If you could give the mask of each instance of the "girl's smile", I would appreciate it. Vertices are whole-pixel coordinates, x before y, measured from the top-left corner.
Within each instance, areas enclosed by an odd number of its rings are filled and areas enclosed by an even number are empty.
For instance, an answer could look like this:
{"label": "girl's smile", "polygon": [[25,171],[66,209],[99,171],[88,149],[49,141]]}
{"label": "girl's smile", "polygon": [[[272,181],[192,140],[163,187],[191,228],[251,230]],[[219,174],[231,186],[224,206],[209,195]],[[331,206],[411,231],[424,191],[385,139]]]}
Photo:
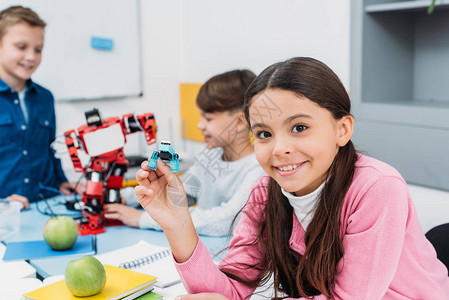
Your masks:
{"label": "girl's smile", "polygon": [[280,176],[289,176],[294,174],[300,170],[304,165],[307,162],[304,162],[300,163],[295,163],[283,164],[275,166],[273,166],[273,167]]}
{"label": "girl's smile", "polygon": [[211,141],[211,136],[206,134],[202,133],[204,137],[204,141],[205,143],[209,143],[210,139]]}

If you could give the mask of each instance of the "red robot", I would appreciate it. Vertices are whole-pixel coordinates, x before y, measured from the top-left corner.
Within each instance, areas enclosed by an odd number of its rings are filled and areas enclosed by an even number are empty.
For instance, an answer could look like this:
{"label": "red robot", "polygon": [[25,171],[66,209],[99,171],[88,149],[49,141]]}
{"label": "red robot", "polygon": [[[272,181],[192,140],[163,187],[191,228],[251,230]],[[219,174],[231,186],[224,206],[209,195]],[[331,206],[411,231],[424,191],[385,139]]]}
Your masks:
{"label": "red robot", "polygon": [[[126,135],[139,131],[144,132],[147,144],[150,145],[156,142],[156,125],[154,116],[151,112],[140,115],[128,114],[118,117],[113,117],[102,119],[97,109],[85,112],[87,124],[80,126],[77,130],[73,129],[65,132],[65,141],[74,167],[76,172],[83,172],[86,179],[85,191],[82,196],[83,207],[82,212],[82,217],[79,223],[79,231],[80,235],[96,234],[104,232],[106,225],[117,225],[117,222],[113,222],[104,218],[103,205],[111,203],[120,203],[120,189],[122,188],[124,175],[128,169],[129,164],[125,157],[123,149],[126,142]],[[78,148],[90,156],[90,161],[84,168],[78,155]]]}

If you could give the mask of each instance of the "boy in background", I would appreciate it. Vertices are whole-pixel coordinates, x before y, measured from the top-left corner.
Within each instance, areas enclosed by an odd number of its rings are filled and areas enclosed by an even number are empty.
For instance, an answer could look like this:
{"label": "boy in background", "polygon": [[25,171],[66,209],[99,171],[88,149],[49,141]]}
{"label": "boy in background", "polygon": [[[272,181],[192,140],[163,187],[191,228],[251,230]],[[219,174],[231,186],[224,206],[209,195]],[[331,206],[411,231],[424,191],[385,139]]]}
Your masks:
{"label": "boy in background", "polygon": [[[60,160],[55,157],[51,145],[55,138],[56,126],[53,96],[51,92],[31,80],[31,76],[40,64],[44,42],[44,30],[46,23],[31,9],[20,6],[13,6],[0,11],[0,157],[0,198],[21,202],[24,208],[29,208],[29,203],[38,200],[40,185],[59,189],[62,193],[67,194],[74,192],[75,184],[67,181],[62,169]],[[80,185],[78,193],[83,189]]]}

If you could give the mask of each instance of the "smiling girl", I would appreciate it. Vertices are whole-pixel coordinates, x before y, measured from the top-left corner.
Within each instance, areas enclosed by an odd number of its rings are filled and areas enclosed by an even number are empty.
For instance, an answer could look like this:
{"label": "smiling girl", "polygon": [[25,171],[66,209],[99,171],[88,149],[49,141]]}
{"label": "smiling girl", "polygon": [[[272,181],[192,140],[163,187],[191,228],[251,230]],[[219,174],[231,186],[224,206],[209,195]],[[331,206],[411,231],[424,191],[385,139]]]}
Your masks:
{"label": "smiling girl", "polygon": [[[184,207],[185,197],[179,197],[183,192],[176,179],[165,166],[156,172],[149,171],[144,162],[137,176],[140,185],[135,190],[142,205],[162,227],[170,243],[178,270],[188,292],[197,295],[183,296],[183,300],[213,297],[220,299],[248,299],[257,286],[261,286],[272,276],[275,298],[352,299],[446,299],[449,294],[449,280],[447,268],[437,259],[435,251],[422,232],[413,203],[408,192],[406,182],[394,168],[375,159],[356,153],[351,140],[354,124],[349,96],[339,79],[326,65],[312,58],[298,57],[268,67],[251,83],[246,95],[246,117],[253,133],[256,158],[268,175],[261,178],[254,187],[237,225],[225,259],[216,267],[210,258],[208,251],[195,232],[188,211]],[[178,186],[178,197],[171,197]]]}

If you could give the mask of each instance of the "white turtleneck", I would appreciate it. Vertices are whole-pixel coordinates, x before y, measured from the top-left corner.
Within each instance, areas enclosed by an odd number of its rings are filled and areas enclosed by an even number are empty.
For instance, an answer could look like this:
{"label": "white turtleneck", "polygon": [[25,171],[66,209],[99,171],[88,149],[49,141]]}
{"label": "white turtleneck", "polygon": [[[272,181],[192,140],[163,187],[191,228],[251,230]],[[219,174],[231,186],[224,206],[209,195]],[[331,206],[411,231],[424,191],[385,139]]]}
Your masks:
{"label": "white turtleneck", "polygon": [[324,187],[324,181],[316,190],[306,195],[302,196],[296,196],[289,192],[287,192],[281,188],[282,192],[287,198],[291,206],[293,207],[295,215],[305,231],[306,231],[309,224],[313,217],[314,213],[315,206],[319,198],[320,194]]}

